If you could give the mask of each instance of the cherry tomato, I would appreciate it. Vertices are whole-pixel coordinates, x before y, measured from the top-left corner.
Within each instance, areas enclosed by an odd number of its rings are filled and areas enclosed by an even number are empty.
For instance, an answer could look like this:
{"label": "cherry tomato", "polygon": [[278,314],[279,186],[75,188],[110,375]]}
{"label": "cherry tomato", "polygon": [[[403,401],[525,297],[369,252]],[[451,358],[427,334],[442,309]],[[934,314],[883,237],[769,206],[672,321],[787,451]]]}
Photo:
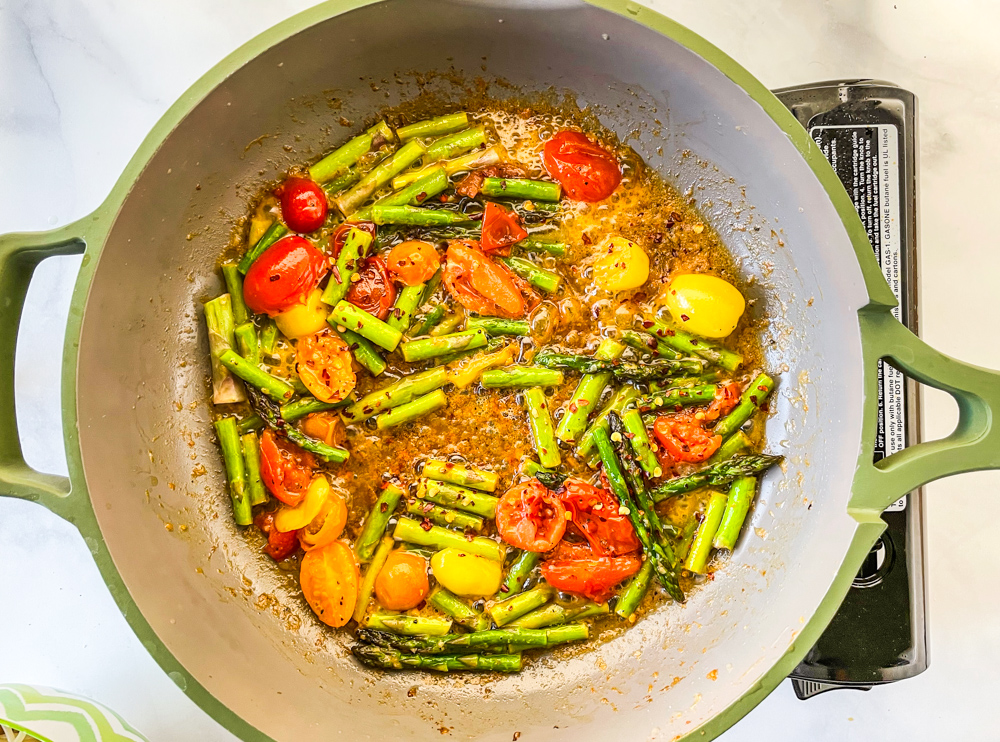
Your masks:
{"label": "cherry tomato", "polygon": [[261,475],[266,486],[275,497],[285,504],[294,507],[302,500],[311,480],[316,464],[315,458],[309,453],[277,435],[270,429],[266,429],[261,436]]}
{"label": "cherry tomato", "polygon": [[566,509],[557,495],[549,490],[536,479],[532,479],[508,489],[497,504],[496,520],[497,530],[504,541],[516,547],[527,551],[542,552],[552,550],[561,539],[566,529]]}
{"label": "cherry tomato", "polygon": [[612,194],[621,182],[621,169],[615,157],[580,132],[568,130],[562,130],[544,144],[542,155],[542,160],[547,173],[561,184],[571,199],[589,202],[601,201]]}
{"label": "cherry tomato", "polygon": [[346,441],[346,428],[344,422],[336,412],[326,411],[308,414],[301,423],[302,432],[312,438],[322,441],[328,445],[338,447],[343,447]]}
{"label": "cherry tomato", "polygon": [[426,597],[429,592],[429,582],[427,574],[427,562],[425,558],[412,552],[395,551],[390,554],[375,580],[375,594],[382,607],[391,610],[409,610],[419,605]]}
{"label": "cherry tomato", "polygon": [[296,368],[300,378],[310,392],[319,400],[325,402],[338,402],[346,398],[355,386],[356,376],[352,366],[353,358],[347,345],[342,339],[330,330],[320,333],[299,338],[296,348]]}
{"label": "cherry tomato", "polygon": [[347,235],[352,228],[358,228],[371,234],[374,238],[377,232],[377,225],[369,221],[360,221],[358,222],[346,222],[342,223],[336,227],[331,235],[329,242],[329,254],[334,258],[338,257],[343,246],[346,241]]}
{"label": "cherry tomato", "polygon": [[300,584],[304,598],[322,622],[333,627],[342,627],[350,621],[357,602],[360,577],[358,563],[353,551],[342,541],[334,541],[325,546],[309,550],[302,559],[300,569]]}
{"label": "cherry tomato", "polygon": [[293,232],[306,233],[313,232],[322,226],[327,215],[328,207],[326,194],[318,184],[308,178],[290,177],[275,191],[281,201],[282,220]]}
{"label": "cherry tomato", "polygon": [[357,274],[358,280],[352,282],[345,299],[349,302],[380,319],[385,319],[392,308],[396,298],[396,289],[388,274],[385,263],[380,257],[374,256],[366,259],[364,267]]}
{"label": "cherry tomato", "polygon": [[274,526],[275,512],[261,512],[254,519],[254,523],[268,538],[268,542],[263,551],[275,561],[279,562],[287,558],[297,550],[299,543],[297,536],[298,531],[280,532]]}
{"label": "cherry tomato", "polygon": [[510,255],[510,246],[526,238],[528,234],[521,225],[516,213],[496,203],[490,202],[486,204],[481,230],[481,247],[484,252]]}
{"label": "cherry tomato", "polygon": [[703,428],[701,422],[692,414],[686,413],[658,417],[654,424],[654,434],[667,453],[675,460],[692,463],[704,462],[718,449],[722,441],[722,437],[711,433]]}
{"label": "cherry tomato", "polygon": [[318,514],[308,525],[297,532],[299,541],[305,551],[325,546],[341,536],[346,525],[348,514],[346,500],[342,494],[331,489]]}
{"label": "cherry tomato", "polygon": [[572,523],[582,536],[586,538],[595,554],[599,556],[616,556],[636,551],[640,546],[634,530],[628,518],[618,512],[619,504],[616,498],[609,492],[577,479],[568,479],[560,493],[561,500],[571,515]]}
{"label": "cherry tomato", "polygon": [[451,241],[447,253],[447,263],[443,276],[443,281],[450,294],[465,308],[475,313],[512,318],[524,317],[527,311],[527,305],[513,274],[505,267],[494,262],[481,252],[474,241]]}
{"label": "cherry tomato", "polygon": [[715,420],[730,413],[736,407],[740,400],[740,390],[739,385],[734,381],[718,386],[715,393],[715,397],[705,412],[705,420]]}
{"label": "cherry tomato", "polygon": [[542,563],[540,569],[546,582],[558,590],[579,594],[600,603],[610,598],[616,585],[638,572],[642,564],[641,558],[635,554],[614,557],[598,556],[586,545],[563,543],[552,558]]}
{"label": "cherry tomato", "polygon": [[279,314],[305,299],[317,286],[328,269],[328,262],[325,256],[304,238],[291,234],[279,240],[265,251],[251,266],[244,279],[243,289],[245,302],[252,311],[273,316]]}
{"label": "cherry tomato", "polygon": [[394,276],[398,280],[406,286],[417,286],[429,280],[436,272],[440,266],[441,260],[434,245],[428,242],[419,240],[409,240],[399,244],[392,249],[387,258],[388,269]]}

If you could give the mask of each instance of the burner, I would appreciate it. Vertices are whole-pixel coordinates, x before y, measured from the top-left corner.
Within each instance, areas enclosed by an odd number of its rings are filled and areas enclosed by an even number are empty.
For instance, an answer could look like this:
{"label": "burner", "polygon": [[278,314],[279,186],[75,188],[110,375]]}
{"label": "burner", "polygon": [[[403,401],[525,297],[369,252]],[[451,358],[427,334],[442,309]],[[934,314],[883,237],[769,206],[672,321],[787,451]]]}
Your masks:
{"label": "burner", "polygon": [[[859,213],[886,278],[901,304],[893,313],[916,333],[916,96],[885,81],[865,80],[825,82],[780,89],[774,92],[804,126],[836,171]],[[882,515],[888,527],[867,558],[833,621],[790,677],[797,696],[804,700],[834,688],[868,690],[876,685],[913,677],[927,668],[923,493],[918,490],[898,500]],[[919,441],[919,386],[890,365],[879,362],[879,409],[875,461]]]}

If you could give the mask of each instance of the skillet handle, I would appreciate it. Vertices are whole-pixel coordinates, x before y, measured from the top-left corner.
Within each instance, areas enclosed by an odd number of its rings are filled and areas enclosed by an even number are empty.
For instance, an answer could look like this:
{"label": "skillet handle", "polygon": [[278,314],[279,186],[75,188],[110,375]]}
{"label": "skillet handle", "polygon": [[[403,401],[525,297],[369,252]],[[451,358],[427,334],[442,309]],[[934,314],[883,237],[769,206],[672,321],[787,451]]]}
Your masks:
{"label": "skillet handle", "polygon": [[0,496],[11,496],[36,501],[55,513],[65,516],[68,496],[71,490],[70,480],[63,476],[41,473],[30,467],[23,458],[16,419],[14,397],[15,352],[20,320],[26,295],[34,270],[43,259],[54,256],[79,254],[85,251],[84,225],[82,220],[51,231],[34,233],[13,233],[0,236]]}
{"label": "skillet handle", "polygon": [[[865,364],[865,402],[862,451],[854,480],[853,492],[849,509],[859,516],[863,510],[875,517],[900,497],[931,481],[955,474],[988,469],[1000,469],[1000,425],[994,425],[994,417],[1000,410],[1000,371],[989,370],[958,361],[930,347],[894,318],[886,306],[868,306],[859,313]],[[877,363],[878,359],[885,359],[917,381],[947,392],[956,400],[959,410],[959,421],[954,431],[945,438],[916,444],[883,459],[876,464],[872,464],[877,417]]]}

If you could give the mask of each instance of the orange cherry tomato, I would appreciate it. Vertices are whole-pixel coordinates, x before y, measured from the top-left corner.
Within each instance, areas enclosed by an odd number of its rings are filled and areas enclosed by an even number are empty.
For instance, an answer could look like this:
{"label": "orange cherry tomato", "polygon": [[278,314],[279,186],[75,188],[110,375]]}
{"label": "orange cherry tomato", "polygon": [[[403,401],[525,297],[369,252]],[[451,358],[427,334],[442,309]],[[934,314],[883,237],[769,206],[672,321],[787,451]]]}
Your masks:
{"label": "orange cherry tomato", "polygon": [[740,400],[740,390],[739,385],[735,382],[731,382],[720,385],[716,388],[715,397],[705,412],[705,420],[715,420],[730,413],[736,407]]}
{"label": "orange cherry tomato", "polygon": [[390,554],[375,580],[375,594],[380,605],[386,609],[403,611],[415,608],[425,599],[429,592],[429,582],[427,572],[427,562],[425,558],[412,552],[395,551]]}
{"label": "orange cherry tomato", "polygon": [[301,560],[300,583],[304,598],[322,622],[333,627],[342,627],[351,620],[358,597],[359,581],[359,567],[353,551],[342,541],[334,541],[324,546],[307,551]]}
{"label": "orange cherry tomato", "polygon": [[279,240],[267,249],[251,266],[244,279],[243,288],[245,302],[252,311],[272,316],[277,315],[303,300],[317,286],[329,267],[327,258],[308,241],[296,235],[290,235]]}
{"label": "orange cherry tomato", "polygon": [[263,481],[272,494],[284,504],[294,507],[302,500],[312,478],[316,463],[315,458],[309,453],[277,435],[269,428],[263,432],[260,440],[261,454],[261,473]]}
{"label": "orange cherry tomato", "polygon": [[722,437],[711,433],[703,428],[701,422],[692,414],[686,413],[658,417],[654,424],[654,434],[667,453],[675,460],[692,463],[702,462],[709,458],[721,445]]}
{"label": "orange cherry tomato", "polygon": [[486,253],[494,253],[509,255],[511,246],[527,237],[528,233],[521,225],[516,213],[494,202],[490,202],[486,205],[481,228],[481,248]]}
{"label": "orange cherry tomato", "polygon": [[620,165],[614,156],[578,131],[562,130],[544,144],[542,155],[543,164],[548,174],[561,184],[571,199],[589,202],[601,201],[611,195],[619,185],[622,177]]}
{"label": "orange cherry tomato", "polygon": [[366,259],[365,264],[357,274],[357,280],[352,282],[345,298],[349,302],[380,319],[386,319],[395,301],[397,292],[394,283],[390,280],[385,263],[378,255]]}
{"label": "orange cherry tomato", "polygon": [[407,286],[417,286],[429,280],[436,272],[440,266],[441,259],[434,245],[428,242],[420,240],[409,240],[396,245],[390,252],[387,259],[388,270],[399,281]]}
{"label": "orange cherry tomato", "polygon": [[324,332],[303,337],[297,341],[296,352],[296,367],[300,378],[310,392],[321,401],[330,403],[344,400],[355,386],[356,376],[352,366],[353,358],[347,345],[342,339],[331,331]]}
{"label": "orange cherry tomato", "polygon": [[642,559],[635,554],[612,557],[608,556],[598,556],[585,544],[570,544],[564,542],[556,552],[552,558],[542,563],[540,569],[545,581],[557,590],[576,593],[600,603],[610,598],[616,585],[638,572],[642,565]]}
{"label": "orange cherry tomato", "polygon": [[467,310],[485,315],[518,318],[525,316],[528,306],[512,273],[505,267],[496,263],[481,252],[474,241],[451,241],[447,253],[447,264],[443,274],[443,281],[450,294]]}
{"label": "orange cherry tomato", "polygon": [[497,529],[503,541],[525,551],[544,552],[553,549],[563,537],[566,529],[566,509],[559,497],[534,478],[506,490],[497,505],[496,516]]}
{"label": "orange cherry tomato", "polygon": [[571,522],[574,527],[589,543],[594,553],[600,556],[616,556],[636,551],[641,546],[627,516],[619,514],[619,502],[610,492],[577,479],[567,479],[559,495],[571,516]]}
{"label": "orange cherry tomato", "polygon": [[346,428],[342,419],[335,412],[325,411],[310,414],[304,418],[301,424],[301,431],[311,438],[322,441],[328,445],[343,448],[346,441]]}
{"label": "orange cherry tomato", "polygon": [[280,562],[292,555],[299,548],[299,541],[297,537],[298,531],[282,532],[277,530],[274,526],[275,511],[259,513],[254,519],[254,524],[268,537],[268,542],[263,551],[276,562]]}
{"label": "orange cherry tomato", "polygon": [[328,209],[326,194],[318,184],[308,178],[292,177],[284,181],[275,192],[280,198],[281,202],[282,219],[292,231],[302,233],[312,232],[323,226]]}
{"label": "orange cherry tomato", "polygon": [[337,491],[331,489],[318,515],[304,528],[297,531],[299,541],[305,551],[325,546],[339,538],[343,533],[348,517],[348,512],[345,498]]}

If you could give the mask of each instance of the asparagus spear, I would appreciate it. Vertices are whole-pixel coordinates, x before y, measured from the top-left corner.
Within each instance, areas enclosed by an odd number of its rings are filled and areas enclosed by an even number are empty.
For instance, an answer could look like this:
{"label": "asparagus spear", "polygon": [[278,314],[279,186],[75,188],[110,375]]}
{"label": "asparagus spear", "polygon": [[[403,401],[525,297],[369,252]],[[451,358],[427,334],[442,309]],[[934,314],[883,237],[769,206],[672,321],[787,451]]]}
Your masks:
{"label": "asparagus spear", "polygon": [[431,209],[407,205],[391,206],[376,204],[371,209],[371,220],[379,225],[392,224],[426,227],[461,225],[471,225],[475,222],[462,212],[445,209]]}
{"label": "asparagus spear", "polygon": [[334,307],[328,319],[328,323],[340,332],[342,328],[355,332],[362,337],[391,352],[395,350],[402,337],[401,331],[390,326],[373,315],[346,301],[341,300]]}
{"label": "asparagus spear", "polygon": [[306,416],[313,413],[318,412],[341,408],[353,402],[350,398],[337,402],[324,402],[313,397],[309,396],[285,403],[280,408],[280,417],[287,422],[293,422]]}
{"label": "asparagus spear", "polygon": [[411,518],[399,517],[393,535],[397,540],[437,549],[441,549],[453,547],[465,552],[492,559],[496,561],[502,561],[504,556],[504,546],[491,538],[481,536],[469,538],[462,534],[437,526],[426,528]]}
{"label": "asparagus spear", "polygon": [[697,337],[661,319],[653,317],[646,320],[642,324],[645,329],[650,330],[667,345],[683,353],[695,354],[728,371],[734,371],[743,363],[743,358],[740,354],[721,347],[708,340]]}
{"label": "asparagus spear", "polygon": [[417,497],[447,507],[475,514],[487,518],[495,518],[498,497],[457,485],[431,479],[421,479],[417,491]]}
{"label": "asparagus spear", "polygon": [[380,121],[362,134],[353,138],[336,150],[323,158],[309,168],[309,175],[311,179],[319,183],[323,183],[345,172],[364,155],[373,149],[380,147],[383,143],[393,141],[392,131],[384,121]]}
{"label": "asparagus spear", "polygon": [[589,636],[589,627],[583,623],[574,623],[552,628],[534,629],[516,627],[477,631],[464,634],[452,634],[430,637],[408,637],[365,629],[358,630],[358,639],[362,642],[376,646],[394,649],[411,654],[434,655],[474,648],[479,651],[497,650],[502,651],[511,646],[530,648],[548,648],[570,642],[586,640]]}
{"label": "asparagus spear", "polygon": [[692,545],[684,562],[685,569],[696,574],[704,574],[712,547],[712,543],[723,517],[727,503],[727,498],[724,493],[713,491],[709,498],[704,515]]}
{"label": "asparagus spear", "polygon": [[664,410],[675,411],[684,406],[710,403],[714,399],[718,388],[716,384],[705,384],[689,387],[681,387],[669,389],[663,392],[643,396],[636,399],[633,405],[642,412]]}
{"label": "asparagus spear", "polygon": [[505,265],[518,275],[526,280],[530,285],[547,293],[553,293],[559,289],[562,279],[558,274],[540,267],[525,258],[513,257],[500,257],[499,261]]}
{"label": "asparagus spear", "polygon": [[[609,430],[608,416],[612,410],[621,414],[629,403],[640,395],[634,387],[628,386],[622,386],[615,393],[598,414],[582,437],[576,448],[576,452],[579,457],[589,461],[597,450],[593,438],[594,431],[598,429]],[[595,462],[591,467],[597,467]]]}
{"label": "asparagus spear", "polygon": [[328,182],[322,184],[322,187],[328,198],[336,197],[340,192],[353,185],[361,178],[361,172],[354,166],[348,168]]}
{"label": "asparagus spear", "polygon": [[484,330],[479,328],[452,334],[407,341],[400,344],[400,351],[407,362],[417,362],[441,356],[451,352],[476,349],[483,347],[487,344],[487,336]]}
{"label": "asparagus spear", "polygon": [[485,127],[481,125],[459,131],[436,140],[431,143],[424,158],[425,162],[432,162],[457,156],[484,144],[486,140]]}
{"label": "asparagus spear", "polygon": [[417,140],[410,140],[389,158],[381,163],[361,178],[359,182],[349,190],[333,199],[333,203],[346,216],[350,214],[380,188],[390,182],[392,178],[410,166],[426,152],[426,146]]}
{"label": "asparagus spear", "polygon": [[665,358],[675,360],[683,358],[684,354],[671,348],[654,336],[648,333],[631,330],[626,330],[621,333],[621,338],[623,343],[643,353],[649,354],[656,358]]}
{"label": "asparagus spear", "polygon": [[241,435],[248,432],[260,430],[264,427],[264,420],[258,415],[252,414],[238,421],[238,430]]}
{"label": "asparagus spear", "polygon": [[[582,376],[576,390],[567,404],[555,434],[558,439],[567,443],[572,443],[578,440],[584,433],[590,413],[595,410],[596,406],[612,376],[611,372],[606,371]],[[599,345],[594,356],[598,360],[612,361],[620,357],[625,347],[610,338],[604,338]]]}
{"label": "asparagus spear", "polygon": [[[474,350],[461,352],[461,355],[470,354],[476,354],[468,359],[454,358],[455,354],[438,358],[438,365],[450,358],[449,363],[448,379],[457,389],[463,389],[480,379],[481,375],[486,371],[492,368],[509,365],[516,358],[517,346],[513,345],[506,345],[498,339],[490,339],[483,352],[478,353]],[[498,343],[496,352],[490,353],[494,343]]]}
{"label": "asparagus spear", "polygon": [[650,491],[654,502],[659,502],[666,498],[685,493],[705,486],[720,487],[729,486],[737,477],[757,475],[781,461],[784,457],[759,454],[735,455],[728,460],[720,462],[688,475],[672,479]]}
{"label": "asparagus spear", "polygon": [[255,432],[248,432],[241,435],[241,445],[244,458],[247,487],[251,506],[263,504],[269,499],[261,475],[260,452],[259,440]]}
{"label": "asparagus spear", "polygon": [[570,621],[582,619],[609,613],[609,603],[596,604],[588,601],[585,605],[575,608],[568,608],[553,602],[536,609],[515,620],[508,624],[508,628],[520,628],[539,629],[564,624]]}
{"label": "asparagus spear", "polygon": [[526,320],[505,319],[501,318],[472,316],[466,319],[466,330],[481,329],[491,336],[530,336],[531,332],[530,323]]}
{"label": "asparagus spear", "polygon": [[399,292],[394,306],[387,319],[387,324],[402,332],[410,326],[413,313],[422,301],[425,284],[419,284],[415,286],[406,286]]}
{"label": "asparagus spear", "polygon": [[555,590],[547,584],[541,584],[527,591],[517,594],[495,603],[487,609],[496,625],[501,627],[519,618],[550,601],[555,595]]}
{"label": "asparagus spear", "polygon": [[529,237],[515,244],[516,249],[524,251],[536,251],[545,252],[560,258],[565,255],[567,248],[564,242],[551,241],[536,239]]}
{"label": "asparagus spear", "polygon": [[[490,619],[483,614],[469,606],[459,598],[443,588],[439,587],[431,593],[427,600],[429,604],[451,617],[455,622],[477,632],[487,630],[490,624]],[[370,643],[378,643],[367,639],[359,630],[359,637]],[[392,645],[398,648],[403,648],[396,645]]]}
{"label": "asparagus spear", "polygon": [[653,573],[653,560],[648,558],[644,562],[639,572],[632,576],[620,593],[615,611],[618,616],[631,622],[635,622],[635,614],[651,584]]}
{"label": "asparagus spear", "polygon": [[717,451],[706,461],[706,465],[712,465],[730,459],[735,455],[751,448],[752,443],[748,436],[741,430],[737,430],[735,433],[724,440]]}
{"label": "asparagus spear", "polygon": [[365,628],[412,636],[437,636],[446,635],[450,632],[453,622],[449,619],[383,612],[370,614],[365,623]]}
{"label": "asparagus spear", "polygon": [[[506,156],[506,152],[501,145],[496,145],[484,150],[477,150],[461,156],[440,162],[440,166],[444,167],[447,174],[451,176],[457,173],[498,164]],[[393,179],[392,183],[393,189],[399,189],[404,187],[414,180],[424,174],[422,170],[418,170],[411,173],[405,173]]]}
{"label": "asparagus spear", "polygon": [[383,536],[380,541],[365,571],[360,587],[353,618],[356,622],[360,624],[365,615],[373,593],[376,579],[394,546],[395,542],[391,536]]}
{"label": "asparagus spear", "polygon": [[249,363],[255,365],[259,364],[260,358],[259,343],[255,326],[249,321],[235,327],[234,336],[240,356]]}
{"label": "asparagus spear", "polygon": [[429,333],[441,321],[445,314],[445,309],[443,305],[437,304],[425,315],[415,323],[409,334],[412,337],[418,337]]}
{"label": "asparagus spear", "polygon": [[424,175],[407,186],[379,199],[371,206],[364,207],[356,211],[347,220],[351,222],[366,221],[372,220],[372,206],[385,206],[420,205],[432,197],[446,190],[449,184],[448,176],[443,167],[439,166],[433,166],[424,170]]}
{"label": "asparagus spear", "polygon": [[634,440],[628,441],[628,431],[621,417],[613,412],[609,415],[610,437],[612,442],[632,497],[641,510],[641,520],[655,542],[659,544],[672,568],[677,564],[669,539],[676,536],[676,530],[670,523],[664,524],[655,511],[654,504],[648,493],[637,459],[634,447]]}
{"label": "asparagus spear", "polygon": [[448,381],[447,370],[443,367],[439,367],[403,377],[396,381],[366,395],[360,400],[343,411],[342,415],[347,422],[360,422],[396,406],[407,403],[418,397],[441,387]]}
{"label": "asparagus spear", "polygon": [[720,524],[714,537],[713,544],[715,549],[733,550],[749,510],[755,494],[757,481],[755,477],[739,477],[734,481],[729,491],[726,507]]}
{"label": "asparagus spear", "polygon": [[256,413],[263,419],[267,426],[278,432],[290,441],[303,449],[316,455],[326,462],[341,463],[350,458],[347,450],[331,446],[325,443],[306,436],[294,426],[288,425],[281,416],[279,406],[253,387],[247,387],[247,391],[252,406]]}
{"label": "asparagus spear", "polygon": [[249,525],[252,521],[252,508],[246,480],[245,465],[241,442],[234,417],[224,417],[215,421],[214,425],[223,454],[229,485],[230,498],[232,502],[235,522],[239,525]]}
{"label": "asparagus spear", "polygon": [[529,477],[534,477],[543,485],[552,490],[557,490],[561,488],[568,476],[545,468],[536,462],[527,459],[522,465],[522,473]]}
{"label": "asparagus spear", "polygon": [[380,376],[385,370],[387,365],[375,345],[365,338],[352,331],[345,329],[343,333],[335,330],[348,346],[355,360],[373,376]]}
{"label": "asparagus spear", "polygon": [[538,387],[533,387],[525,390],[524,397],[533,444],[542,466],[549,468],[557,467],[561,462],[561,458],[553,427],[551,416],[549,412],[549,403],[542,389]]}
{"label": "asparagus spear", "polygon": [[321,297],[322,302],[332,306],[337,304],[345,298],[350,288],[352,276],[357,272],[372,245],[373,239],[372,235],[360,228],[352,228],[348,232],[334,265],[327,285]]}
{"label": "asparagus spear", "polygon": [[593,434],[610,487],[628,516],[648,558],[653,561],[653,570],[658,580],[675,600],[682,602],[684,597],[679,585],[671,557],[664,551],[660,542],[653,537],[643,510],[634,502],[614,451],[607,431],[598,428]]}
{"label": "asparagus spear", "polygon": [[459,310],[441,319],[428,333],[432,337],[439,337],[451,334],[461,325],[465,317],[463,312]]}
{"label": "asparagus spear", "polygon": [[550,368],[567,369],[587,373],[612,372],[616,378],[637,381],[649,381],[674,376],[680,373],[699,373],[704,370],[705,361],[693,358],[677,360],[655,360],[642,363],[637,362],[600,360],[584,356],[542,351],[533,358],[534,364]]}
{"label": "asparagus spear", "polygon": [[227,404],[245,401],[246,397],[242,385],[219,359],[220,354],[232,348],[235,342],[234,337],[235,323],[229,295],[225,294],[206,303],[204,309],[210,349],[212,372],[213,404]]}
{"label": "asparagus spear", "polygon": [[486,177],[480,189],[482,194],[489,197],[501,197],[532,200],[537,201],[558,201],[561,197],[561,186],[554,182],[515,178],[506,178]]}
{"label": "asparagus spear", "polygon": [[382,430],[412,421],[418,418],[447,406],[447,399],[443,390],[437,389],[423,396],[417,398],[405,404],[397,406],[378,416],[377,421],[377,429]]}
{"label": "asparagus spear", "polygon": [[402,489],[392,483],[388,483],[377,498],[364,522],[362,530],[355,543],[354,550],[360,562],[365,562],[371,559],[377,545],[382,539],[388,524],[404,494]]}
{"label": "asparagus spear", "polygon": [[428,479],[445,482],[488,492],[495,492],[499,482],[499,475],[494,472],[487,471],[470,466],[437,460],[429,460],[424,464],[421,474]]}
{"label": "asparagus spear", "polygon": [[650,477],[658,477],[662,475],[662,471],[649,439],[645,424],[639,411],[634,407],[629,407],[621,416],[621,421],[626,431],[624,435],[629,438],[631,445],[640,466]]}
{"label": "asparagus spear", "polygon": [[267,373],[255,365],[247,361],[231,350],[224,350],[219,354],[218,359],[230,372],[247,383],[259,389],[273,398],[280,400],[287,400],[294,396],[295,391],[292,385]]}
{"label": "asparagus spear", "polygon": [[480,381],[484,388],[517,388],[557,386],[561,385],[564,379],[562,372],[550,369],[524,366],[511,366],[503,368],[489,370],[483,373]]}
{"label": "asparagus spear", "polygon": [[505,596],[511,596],[522,592],[526,582],[530,575],[541,561],[541,553],[528,551],[520,551],[510,566],[504,581],[501,586],[500,593]]}
{"label": "asparagus spear", "polygon": [[714,430],[715,434],[727,437],[736,431],[756,413],[774,387],[774,382],[767,374],[761,374],[756,377],[742,394],[739,404],[724,418],[717,424]]}
{"label": "asparagus spear", "polygon": [[522,659],[520,654],[470,655],[426,655],[404,654],[396,650],[368,645],[353,645],[352,651],[359,661],[370,667],[386,670],[418,669],[442,672],[459,671],[519,672],[522,668]]}
{"label": "asparagus spear", "polygon": [[279,332],[276,324],[273,319],[268,318],[265,322],[260,334],[260,346],[262,353],[273,354],[276,344]]}
{"label": "asparagus spear", "polygon": [[467,530],[480,533],[484,526],[484,521],[481,517],[447,508],[427,501],[413,499],[406,501],[405,511],[409,514],[424,518],[432,523],[445,527],[451,527],[461,531]]}
{"label": "asparagus spear", "polygon": [[243,298],[243,284],[241,275],[236,264],[225,264],[221,268],[226,285],[230,298],[234,318],[236,325],[241,325],[247,321],[249,317],[249,313]]}
{"label": "asparagus spear", "polygon": [[245,253],[239,262],[237,266],[239,272],[245,275],[253,263],[272,245],[288,233],[287,227],[281,222],[276,219],[268,228],[254,246]]}
{"label": "asparagus spear", "polygon": [[469,118],[467,112],[457,112],[418,122],[398,128],[396,132],[402,142],[417,137],[428,137],[439,136],[459,130],[468,125]]}

